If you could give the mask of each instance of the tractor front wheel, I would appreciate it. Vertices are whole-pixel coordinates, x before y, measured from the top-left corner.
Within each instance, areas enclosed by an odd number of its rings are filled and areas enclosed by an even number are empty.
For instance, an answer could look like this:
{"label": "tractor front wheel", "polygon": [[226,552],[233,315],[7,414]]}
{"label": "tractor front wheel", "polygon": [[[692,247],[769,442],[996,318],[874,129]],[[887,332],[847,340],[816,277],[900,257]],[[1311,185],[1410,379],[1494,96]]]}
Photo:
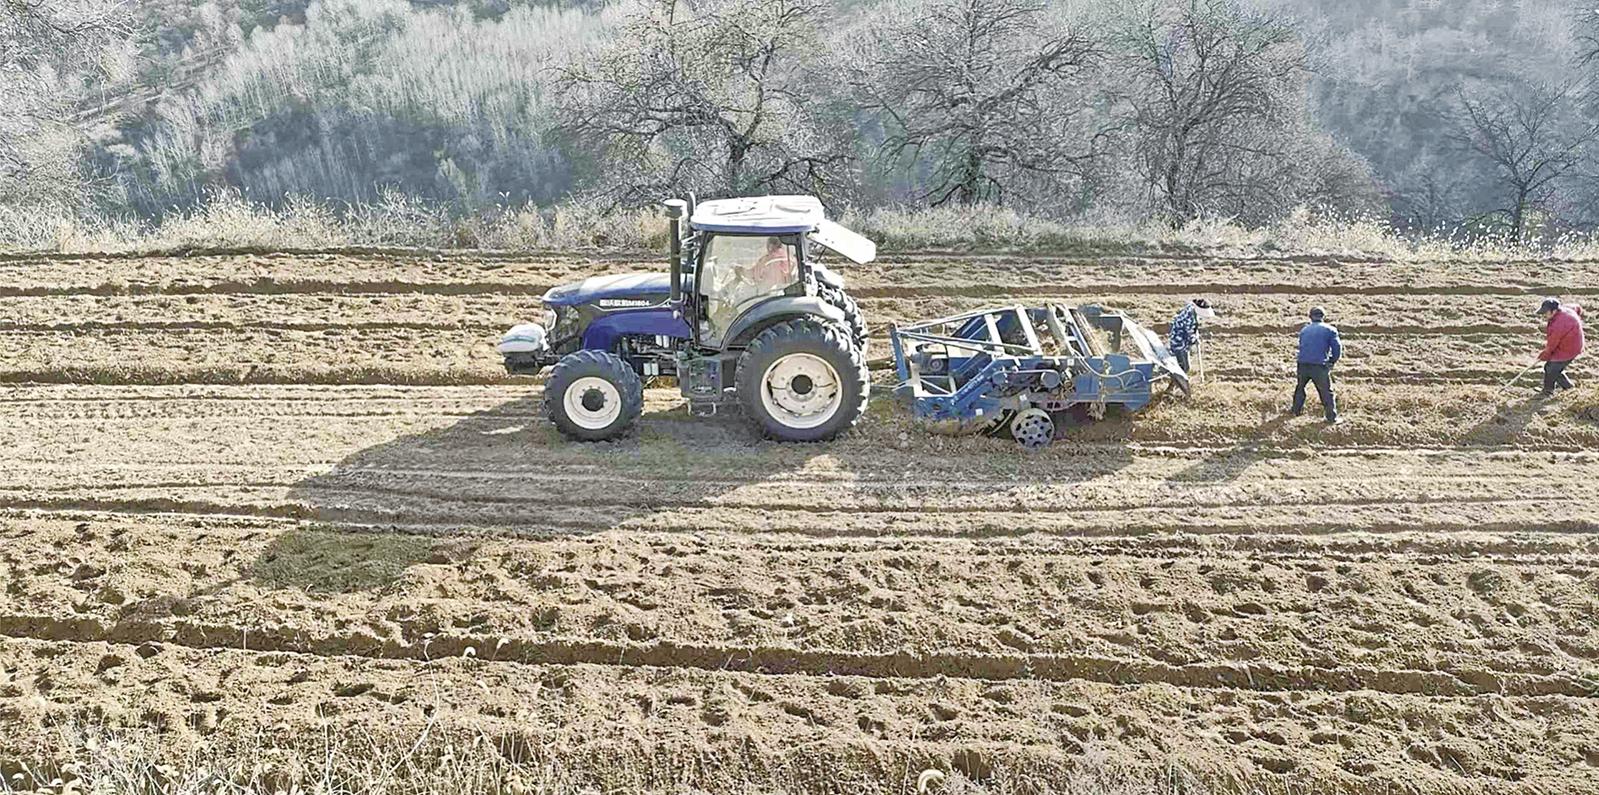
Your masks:
{"label": "tractor front wheel", "polygon": [[813,319],[804,318],[782,322],[767,329],[754,339],[739,360],[735,387],[745,413],[766,436],[783,441],[819,441],[832,439],[855,424],[863,414],[869,390],[867,369],[859,350],[851,343],[848,330]]}
{"label": "tractor front wheel", "polygon": [[644,386],[628,362],[606,351],[581,350],[563,357],[553,368],[545,389],[545,411],[560,432],[570,438],[583,441],[600,441],[615,438],[626,432],[642,413]]}

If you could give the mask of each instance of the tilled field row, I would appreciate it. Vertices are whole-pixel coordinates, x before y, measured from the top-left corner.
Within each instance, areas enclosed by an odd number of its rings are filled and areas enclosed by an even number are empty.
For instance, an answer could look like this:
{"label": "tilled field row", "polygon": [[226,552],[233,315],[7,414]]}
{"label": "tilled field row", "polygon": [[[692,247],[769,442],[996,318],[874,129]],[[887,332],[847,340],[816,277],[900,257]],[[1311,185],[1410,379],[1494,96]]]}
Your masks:
{"label": "tilled field row", "polygon": [[[1591,780],[1598,762],[1577,739],[1580,727],[1595,719],[1594,701],[1559,697],[1459,699],[1367,694],[1282,694],[1181,689],[1159,684],[1117,686],[1079,682],[880,679],[848,676],[761,675],[723,671],[483,662],[479,660],[374,661],[167,644],[66,643],[6,639],[0,649],[9,684],[0,687],[0,704],[19,725],[36,725],[76,714],[101,722],[142,724],[180,735],[208,736],[270,724],[280,738],[376,725],[481,736],[510,759],[548,755],[590,776],[619,766],[634,770],[638,787],[734,785],[770,777],[814,776],[849,787],[851,782],[911,781],[923,766],[949,764],[972,779],[985,782],[998,767],[1036,782],[1063,779],[1080,753],[1118,753],[1148,759],[1180,758],[1203,774],[1251,780],[1289,773],[1323,787],[1377,786],[1407,792],[1459,785],[1461,774],[1505,786],[1527,777],[1576,786]],[[1414,744],[1403,739],[1418,720],[1438,728],[1428,740]],[[1532,735],[1549,735],[1535,756],[1523,753]],[[682,769],[683,752],[707,763]]]}
{"label": "tilled field row", "polygon": [[[510,325],[534,317],[539,309],[536,299],[508,294],[479,294],[475,296],[418,296],[414,294],[353,294],[330,293],[305,296],[260,296],[256,294],[207,294],[203,296],[73,296],[7,299],[0,331],[113,331],[274,330],[318,331],[408,327],[417,330],[473,330],[490,340]],[[1535,334],[1531,301],[1523,296],[1353,296],[1345,293],[1210,294],[1219,316],[1206,324],[1207,330],[1233,334],[1288,333],[1297,329],[1310,306],[1324,306],[1350,338],[1399,334]],[[889,325],[952,315],[1005,302],[932,293],[916,298],[863,298],[859,300],[871,326],[882,340]],[[1079,290],[1043,295],[1035,291],[1011,296],[1011,301],[1033,304],[1098,304],[1121,310],[1162,332],[1184,300],[1163,294],[1100,294]]]}
{"label": "tilled field row", "polygon": [[533,640],[448,631],[415,641],[393,641],[358,633],[319,635],[300,629],[256,625],[206,624],[184,619],[160,622],[127,620],[109,624],[90,619],[0,614],[0,635],[17,639],[115,643],[125,645],[170,644],[200,650],[223,649],[426,662],[443,658],[477,658],[488,664],[595,665],[831,677],[922,679],[951,677],[991,682],[1026,681],[1075,682],[1121,685],[1161,684],[1187,689],[1250,690],[1260,692],[1360,692],[1454,698],[1485,695],[1595,699],[1595,683],[1578,674],[1505,673],[1480,670],[1392,670],[1316,667],[1285,668],[1266,661],[1182,665],[1063,654],[986,653],[969,651],[868,653],[788,648],[702,645],[663,640],[638,642],[556,638]]}
{"label": "tilled field row", "polygon": [[[1484,261],[1466,264],[1427,262],[1307,262],[1288,259],[1243,260],[1200,256],[1185,260],[1126,257],[1091,258],[1006,256],[913,257],[889,257],[867,266],[844,266],[839,269],[859,295],[882,297],[909,294],[997,296],[1016,292],[1071,293],[1093,284],[1095,291],[1176,294],[1195,292],[1341,292],[1377,295],[1397,293],[1481,294],[1592,293],[1599,290],[1599,262]],[[541,294],[548,287],[593,275],[664,270],[664,258],[579,256],[511,258],[287,254],[149,258],[125,260],[42,260],[6,264],[0,295],[140,294],[405,292]]]}
{"label": "tilled field row", "polygon": [[1434,470],[1399,472],[1374,484],[1358,474],[1376,464],[1394,464],[1394,456],[1304,466],[1266,456],[1244,465],[1236,475],[1189,475],[1193,467],[1179,459],[1077,482],[1063,477],[1030,488],[1012,480],[914,479],[901,483],[803,475],[734,479],[722,472],[702,479],[655,480],[648,474],[599,474],[532,469],[495,472],[473,469],[393,469],[382,465],[257,467],[210,473],[181,468],[81,468],[57,464],[29,465],[0,479],[0,507],[289,517],[377,524],[477,526],[533,535],[627,529],[672,531],[777,532],[824,536],[879,536],[887,533],[961,537],[1055,534],[1139,535],[1162,532],[1178,523],[1191,532],[1266,533],[1386,532],[1407,529],[1453,532],[1487,529],[1586,533],[1599,526],[1599,496],[1591,479],[1599,467],[1590,462],[1524,460],[1524,475],[1442,474]]}
{"label": "tilled field row", "polygon": [[[936,436],[912,421],[905,410],[880,394],[854,432],[826,446],[766,444],[736,411],[710,419],[690,417],[675,390],[649,389],[638,433],[619,442],[597,445],[568,444],[543,418],[541,387],[182,386],[162,387],[54,386],[0,388],[0,442],[14,461],[229,464],[250,461],[399,467],[484,470],[535,465],[588,465],[596,472],[652,470],[670,479],[685,466],[780,475],[799,471],[986,479],[1009,477],[1028,483],[1058,478],[1075,483],[1151,455],[1184,458],[1190,471],[1170,475],[1177,480],[1230,479],[1262,456],[1336,450],[1473,448],[1464,455],[1599,450],[1599,422],[1589,418],[1597,393],[1591,385],[1545,404],[1507,395],[1490,387],[1347,384],[1340,392],[1345,423],[1328,429],[1316,417],[1294,418],[1285,415],[1291,387],[1210,383],[1186,400],[1170,396],[1131,418],[1118,416],[1063,432],[1063,443],[1035,455],[1024,455],[1006,438]],[[1514,464],[1492,467],[1491,474],[1515,474]]]}
{"label": "tilled field row", "polygon": [[[87,329],[41,332],[0,331],[0,342],[9,341],[15,355],[0,371],[0,383],[201,384],[371,384],[459,385],[530,384],[533,380],[507,375],[497,352],[475,333],[452,326],[362,324],[338,327],[230,326],[146,329]],[[1448,332],[1394,330],[1346,342],[1339,378],[1358,381],[1402,381],[1412,383],[1503,383],[1539,348],[1523,334],[1504,329]],[[1212,378],[1240,382],[1292,378],[1292,329],[1275,331],[1213,332],[1206,337],[1205,374]],[[877,339],[867,363],[880,379],[894,377],[887,337]],[[215,344],[206,354],[185,355],[198,342]],[[438,345],[453,340],[463,345],[458,350]],[[1443,347],[1429,354],[1428,345]]]}
{"label": "tilled field row", "polygon": [[1388,507],[1326,505],[1321,510],[1338,512],[1325,518],[1304,518],[1319,507],[1313,503],[1260,508],[1240,504],[1197,508],[1187,516],[1169,508],[1086,510],[1067,513],[1024,511],[984,511],[932,522],[923,511],[839,511],[709,508],[649,511],[621,504],[564,504],[541,509],[503,498],[457,499],[418,489],[327,492],[317,496],[330,503],[325,507],[309,507],[301,501],[276,499],[271,489],[205,490],[163,488],[118,490],[95,496],[8,496],[0,500],[0,509],[66,512],[94,511],[139,514],[185,513],[210,516],[271,517],[398,526],[422,530],[468,526],[534,538],[621,530],[670,532],[783,533],[822,538],[880,537],[887,534],[955,538],[1059,536],[1138,536],[1166,532],[1179,521],[1191,532],[1212,534],[1386,532],[1421,531],[1436,533],[1503,532],[1594,533],[1599,521],[1590,502],[1549,503],[1524,499],[1424,502]]}
{"label": "tilled field row", "polygon": [[[963,541],[905,538],[889,543],[842,541],[799,543],[795,536],[633,533],[533,540],[318,530],[284,523],[100,516],[69,518],[18,515],[5,520],[0,571],[12,584],[0,602],[0,634],[18,637],[225,647],[422,660],[471,653],[486,659],[904,677],[1032,678],[1276,690],[1369,690],[1400,693],[1598,696],[1599,629],[1589,620],[1599,601],[1599,559],[1591,537],[1538,537],[1540,544],[1481,533],[1449,542],[1416,531],[1382,541],[1346,534],[1323,538],[1296,536],[1281,556],[1256,554],[1291,537],[1248,544],[1184,534],[1130,556],[1131,542],[1044,539]],[[1472,541],[1507,551],[1505,562],[1461,555]],[[1333,625],[1319,619],[1332,610],[1343,618]]]}

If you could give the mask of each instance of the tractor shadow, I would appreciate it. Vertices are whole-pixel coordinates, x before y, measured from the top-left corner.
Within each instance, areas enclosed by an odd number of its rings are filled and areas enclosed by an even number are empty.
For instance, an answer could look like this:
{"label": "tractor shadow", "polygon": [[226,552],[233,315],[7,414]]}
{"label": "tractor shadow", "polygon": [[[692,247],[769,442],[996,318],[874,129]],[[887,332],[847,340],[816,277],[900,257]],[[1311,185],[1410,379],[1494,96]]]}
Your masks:
{"label": "tractor shadow", "polygon": [[[555,539],[616,531],[794,533],[819,537],[878,534],[882,510],[905,514],[893,524],[907,532],[919,531],[919,510],[935,516],[943,505],[1010,511],[1024,505],[1033,486],[1085,483],[1115,473],[1133,462],[1125,443],[1074,443],[1069,430],[1043,451],[1027,452],[1009,438],[935,436],[914,425],[907,412],[886,395],[874,398],[856,430],[833,442],[797,445],[764,440],[736,408],[708,417],[690,417],[686,406],[662,390],[651,390],[644,415],[631,435],[612,442],[587,443],[565,440],[543,415],[541,390],[436,427],[353,450],[325,472],[304,479],[290,488],[289,501],[303,526],[274,540],[252,567],[252,578],[263,585],[329,592],[380,589],[419,562],[459,559],[470,539],[493,534]],[[994,535],[1026,533],[1026,528],[998,528]]]}

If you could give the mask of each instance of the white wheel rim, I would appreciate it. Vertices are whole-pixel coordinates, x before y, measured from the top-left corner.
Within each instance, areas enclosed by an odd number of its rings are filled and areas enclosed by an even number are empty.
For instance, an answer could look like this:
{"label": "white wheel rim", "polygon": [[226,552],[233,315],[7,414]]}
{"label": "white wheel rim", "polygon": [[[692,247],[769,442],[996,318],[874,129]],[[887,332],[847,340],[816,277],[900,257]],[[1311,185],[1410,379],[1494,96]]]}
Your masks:
{"label": "white wheel rim", "polygon": [[[603,378],[588,376],[573,381],[566,389],[562,399],[566,415],[577,425],[587,430],[598,430],[608,427],[621,415],[622,401],[619,390],[611,383]],[[585,404],[585,398],[598,405],[592,409]],[[590,393],[598,393],[598,399],[590,398]]]}
{"label": "white wheel rim", "polygon": [[806,353],[795,353],[778,358],[768,369],[762,378],[761,395],[762,404],[769,415],[785,426],[796,429],[811,429],[826,423],[835,415],[844,400],[841,380],[833,366],[820,357]]}

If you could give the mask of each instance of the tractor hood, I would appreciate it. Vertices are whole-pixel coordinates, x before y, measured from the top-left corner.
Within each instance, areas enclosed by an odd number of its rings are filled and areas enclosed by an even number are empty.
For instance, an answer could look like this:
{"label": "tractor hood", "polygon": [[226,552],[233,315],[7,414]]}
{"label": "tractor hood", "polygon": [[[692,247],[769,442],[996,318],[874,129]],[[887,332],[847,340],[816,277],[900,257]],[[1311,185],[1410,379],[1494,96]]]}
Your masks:
{"label": "tractor hood", "polygon": [[[553,306],[567,306],[597,304],[604,308],[622,308],[653,305],[666,301],[670,292],[669,275],[662,273],[637,273],[592,277],[575,283],[558,286],[546,292],[543,298],[545,304]],[[614,302],[612,306],[606,306],[606,302]]]}

